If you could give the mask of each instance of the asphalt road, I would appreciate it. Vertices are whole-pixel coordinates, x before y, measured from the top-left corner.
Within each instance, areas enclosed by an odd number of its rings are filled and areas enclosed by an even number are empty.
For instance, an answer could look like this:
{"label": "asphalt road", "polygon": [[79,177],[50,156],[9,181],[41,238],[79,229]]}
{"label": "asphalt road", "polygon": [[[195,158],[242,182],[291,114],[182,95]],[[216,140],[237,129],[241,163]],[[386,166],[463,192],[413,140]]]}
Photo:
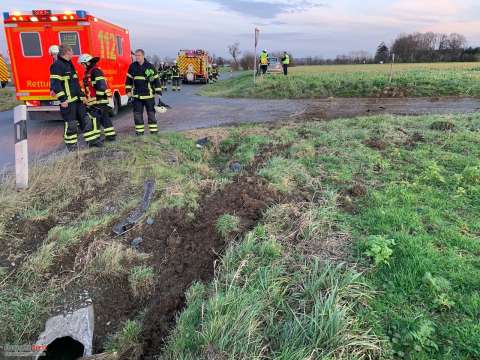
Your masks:
{"label": "asphalt road", "polygon": [[[212,127],[231,124],[274,121],[288,116],[303,109],[302,104],[294,101],[276,100],[272,101],[264,100],[211,98],[195,95],[202,85],[183,85],[181,92],[172,92],[170,88],[162,95],[162,100],[173,107],[167,113],[157,115],[160,131],[177,131],[200,128]],[[59,121],[32,120],[28,122],[28,137],[29,159],[35,160],[64,147],[63,140],[64,123],[59,119]],[[13,111],[0,112],[0,169],[10,168],[14,165]],[[134,134],[133,116],[131,107],[125,107],[114,120],[114,125],[120,137]]]}
{"label": "asphalt road", "polygon": [[[167,113],[157,115],[160,131],[178,131],[219,126],[232,124],[268,122],[280,120],[287,118],[300,120],[311,119],[330,119],[385,114],[408,115],[461,113],[479,112],[480,108],[480,100],[475,98],[372,98],[337,98],[306,100],[268,100],[211,98],[196,95],[201,85],[184,85],[181,92],[167,91],[161,99],[173,107]],[[63,139],[64,123],[60,121],[38,121],[30,120],[28,124],[28,136],[29,156],[32,161],[64,148]],[[0,170],[13,167],[14,162],[13,111],[0,112]],[[120,137],[134,134],[134,129],[132,109],[128,107],[121,110],[120,114],[114,119],[114,125]]]}

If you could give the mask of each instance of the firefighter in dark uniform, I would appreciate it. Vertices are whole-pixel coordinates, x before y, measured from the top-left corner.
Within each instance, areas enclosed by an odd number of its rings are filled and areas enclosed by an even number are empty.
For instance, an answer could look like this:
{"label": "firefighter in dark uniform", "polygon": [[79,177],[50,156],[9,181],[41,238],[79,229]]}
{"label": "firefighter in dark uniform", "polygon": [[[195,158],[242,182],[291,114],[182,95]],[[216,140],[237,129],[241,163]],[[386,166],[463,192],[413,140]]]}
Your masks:
{"label": "firefighter in dark uniform", "polygon": [[131,64],[128,70],[126,81],[126,90],[129,97],[133,96],[133,109],[136,135],[143,135],[145,131],[143,112],[145,107],[148,117],[148,127],[151,134],[158,134],[158,127],[155,112],[155,95],[162,95],[162,90],[158,74],[154,66],[146,60],[144,50],[138,49],[135,53],[136,61]]}
{"label": "firefighter in dark uniform", "polygon": [[112,95],[103,72],[98,66],[99,57],[94,57],[89,54],[84,54],[79,57],[78,61],[85,69],[85,73],[83,81],[87,102],[88,111],[91,116],[96,118],[98,124],[102,126],[105,140],[110,141],[114,141],[116,137],[116,133],[111,120],[110,115],[109,99]]}
{"label": "firefighter in dark uniform", "polygon": [[166,74],[167,84],[170,83],[171,85],[172,81],[172,66],[168,64],[166,66]]}
{"label": "firefighter in dark uniform", "polygon": [[167,91],[167,70],[166,66],[164,62],[161,62],[158,72],[160,79],[161,87],[163,91]]}
{"label": "firefighter in dark uniform", "polygon": [[180,70],[177,64],[177,61],[175,61],[174,64],[171,69],[172,75],[172,91],[181,91],[181,83]]}
{"label": "firefighter in dark uniform", "polygon": [[85,96],[81,89],[77,73],[71,61],[73,54],[72,47],[65,45],[60,45],[57,60],[50,66],[50,75],[51,91],[60,102],[60,112],[65,123],[64,140],[67,147],[71,152],[78,148],[78,126],[83,133],[84,139],[90,146],[99,147],[103,145],[100,139],[100,131],[96,128],[96,124],[87,116],[86,107],[83,101],[86,101]]}
{"label": "firefighter in dark uniform", "polygon": [[219,78],[219,72],[217,64],[212,64],[212,78],[213,82],[217,82]]}

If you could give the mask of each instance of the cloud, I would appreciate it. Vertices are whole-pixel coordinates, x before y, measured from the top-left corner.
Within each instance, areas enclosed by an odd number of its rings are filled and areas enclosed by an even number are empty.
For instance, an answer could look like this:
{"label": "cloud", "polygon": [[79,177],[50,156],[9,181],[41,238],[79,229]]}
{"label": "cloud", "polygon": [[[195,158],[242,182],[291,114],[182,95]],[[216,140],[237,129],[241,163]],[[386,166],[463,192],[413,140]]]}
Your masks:
{"label": "cloud", "polygon": [[267,19],[276,17],[278,15],[283,13],[300,12],[314,7],[325,6],[324,3],[314,0],[303,0],[277,1],[253,0],[198,0],[219,4],[223,9],[235,12],[246,16],[250,16]]}

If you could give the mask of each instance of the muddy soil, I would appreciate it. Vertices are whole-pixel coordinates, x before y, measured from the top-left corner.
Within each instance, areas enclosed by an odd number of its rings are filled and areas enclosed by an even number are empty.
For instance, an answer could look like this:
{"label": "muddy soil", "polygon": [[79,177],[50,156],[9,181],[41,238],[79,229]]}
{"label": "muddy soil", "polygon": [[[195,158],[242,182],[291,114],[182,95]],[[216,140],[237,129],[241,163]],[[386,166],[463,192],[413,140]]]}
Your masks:
{"label": "muddy soil", "polygon": [[52,216],[36,219],[22,219],[15,215],[7,225],[7,238],[2,243],[2,248],[0,251],[0,267],[13,268],[22,262],[29,255],[33,253],[36,249],[40,247],[47,236],[50,229],[56,225],[56,220]]}
{"label": "muddy soil", "polygon": [[232,235],[232,239],[252,229],[261,218],[266,207],[276,201],[278,195],[261,179],[256,177],[242,176],[237,178],[223,189],[201,198],[194,216],[185,209],[165,209],[156,216],[152,225],[145,224],[127,234],[124,239],[126,246],[135,238],[140,236],[143,240],[138,251],[151,255],[150,265],[154,267],[157,275],[153,296],[145,304],[131,296],[126,276],[101,282],[89,289],[96,307],[95,334],[94,347],[96,352],[103,351],[102,346],[107,336],[125,320],[135,318],[143,308],[147,308],[142,335],[144,359],[147,359],[159,354],[165,339],[174,324],[175,316],[185,305],[185,291],[196,281],[206,282],[211,280],[214,274],[215,262],[222,253],[230,239],[224,239],[216,232],[216,224],[218,217],[226,213],[233,214],[241,219],[238,233]]}
{"label": "muddy soil", "polygon": [[413,115],[467,113],[471,113],[480,111],[480,100],[475,98],[465,97],[420,98],[406,98],[402,97],[394,98],[384,98],[335,98],[312,100],[305,100],[303,111],[290,115],[290,117],[298,120],[321,119],[327,119],[348,118],[360,116],[367,116],[387,114],[398,115]]}

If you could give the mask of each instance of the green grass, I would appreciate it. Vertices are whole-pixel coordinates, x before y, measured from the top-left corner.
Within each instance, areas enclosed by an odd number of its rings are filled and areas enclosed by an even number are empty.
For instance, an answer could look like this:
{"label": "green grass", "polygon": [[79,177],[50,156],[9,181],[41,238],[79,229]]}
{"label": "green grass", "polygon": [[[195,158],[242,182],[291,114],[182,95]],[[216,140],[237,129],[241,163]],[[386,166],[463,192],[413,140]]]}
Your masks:
{"label": "green grass", "polygon": [[216,225],[217,231],[223,238],[227,238],[230,234],[239,230],[240,219],[236,216],[229,214],[224,214],[218,218]]}
{"label": "green grass", "polygon": [[[123,277],[129,281],[124,289],[140,300],[147,297],[157,270],[150,267],[147,254],[132,254],[126,243],[111,237],[111,223],[137,205],[144,179],[153,177],[158,185],[148,216],[170,207],[183,208],[188,218],[198,206],[200,195],[218,190],[235,176],[260,177],[278,194],[278,201],[270,206],[254,229],[230,244],[215,265],[215,278],[209,283],[196,283],[186,292],[187,303],[166,343],[162,357],[173,359],[353,359],[384,358],[463,360],[480,358],[480,200],[480,113],[467,115],[406,117],[382,116],[289,124],[282,127],[248,126],[224,129],[222,138],[211,149],[196,150],[194,141],[182,134],[165,134],[157,140],[130,138],[108,147],[104,157],[95,157],[98,168],[86,172],[87,159],[68,157],[33,169],[32,186],[27,192],[15,193],[11,179],[0,186],[0,236],[6,243],[21,246],[26,239],[16,239],[12,233],[11,219],[41,221],[49,215],[61,220],[13,271],[3,269],[0,284],[0,341],[23,344],[34,340],[54,302],[59,300],[63,283],[81,278],[96,284],[99,279]],[[113,330],[110,349],[139,355],[142,324],[141,316]],[[218,217],[215,229],[226,238],[237,232],[240,222],[233,212]],[[72,251],[77,251],[77,273],[52,273],[58,259]],[[86,189],[100,189],[74,214],[63,209],[72,205],[68,193],[80,204]],[[243,171],[236,176],[228,167],[232,161],[240,161]],[[451,122],[454,128],[446,132],[435,125],[441,122]],[[371,147],[373,138],[386,144],[381,150]],[[86,236],[92,242],[76,250]],[[116,209],[105,213],[105,204]],[[102,184],[111,191],[102,193]]]}
{"label": "green grass", "polygon": [[[209,154],[196,149],[193,141],[180,134],[166,134],[158,142],[151,139],[125,139],[98,152],[89,151],[53,159],[31,167],[30,188],[23,192],[15,192],[13,178],[6,176],[0,186],[0,232],[2,259],[15,255],[10,262],[15,264],[14,268],[1,267],[0,292],[0,343],[23,343],[35,340],[54,304],[61,300],[64,284],[74,285],[86,281],[94,283],[100,279],[113,279],[130,275],[131,291],[134,296],[141,297],[151,290],[152,275],[146,265],[148,258],[145,254],[137,253],[111,236],[111,224],[138,205],[143,191],[143,183],[146,178],[153,178],[156,182],[156,191],[147,215],[151,215],[166,207],[181,207],[195,210],[202,183],[206,181],[213,186],[222,180],[215,171],[208,166]],[[16,222],[42,222],[51,218],[54,226],[43,234],[28,233],[23,236],[14,232]],[[71,261],[76,263],[75,271],[52,271],[60,268],[59,263],[73,256]],[[38,241],[29,248],[25,247],[33,236],[38,236]],[[168,164],[173,155],[176,160],[175,165]],[[19,250],[12,254],[9,249]]]}
{"label": "green grass", "polygon": [[142,327],[140,322],[136,320],[127,320],[120,331],[110,338],[106,346],[107,352],[114,353],[119,353],[124,354],[128,353],[131,358],[135,358],[140,355],[141,351],[141,335]]}
{"label": "green grass", "polygon": [[200,94],[208,96],[233,97],[244,97],[274,99],[281,98],[312,98],[343,97],[410,96],[415,97],[428,96],[480,96],[480,75],[477,63],[462,63],[458,64],[405,64],[395,65],[392,79],[390,83],[390,65],[314,66],[304,66],[292,69],[291,74],[287,77],[276,75],[270,75],[258,80],[256,86],[253,85],[252,74],[246,74],[210,85],[201,90]]}
{"label": "green grass", "polygon": [[292,270],[292,260],[285,253],[281,245],[267,233],[264,227],[259,226],[249,234],[241,244],[230,249],[225,255],[218,275],[211,285],[195,284],[187,294],[188,307],[178,319],[176,328],[166,348],[166,359],[198,359],[202,358],[247,359],[273,358],[280,359],[332,358],[336,354],[343,352],[357,358],[378,353],[379,349],[375,338],[359,331],[358,324],[353,316],[354,310],[360,301],[368,297],[366,289],[359,279],[360,275],[341,266],[322,265],[316,260],[300,263]]}
{"label": "green grass", "polygon": [[[213,285],[195,285],[189,292],[187,309],[180,315],[177,327],[165,348],[169,358],[188,359],[216,357],[248,359],[265,358],[279,359],[330,358],[360,358],[360,354],[380,354],[381,358],[430,359],[472,359],[480,356],[479,296],[480,280],[480,223],[477,215],[480,211],[479,157],[478,137],[480,114],[475,115],[406,117],[383,116],[297,125],[288,130],[294,141],[290,148],[274,156],[258,173],[281,191],[293,194],[308,193],[311,200],[276,205],[267,211],[263,220],[266,232],[259,236],[258,229],[237,246],[228,250]],[[361,283],[365,300],[347,302],[355,308],[353,318],[340,308],[325,308],[327,298],[317,295],[320,303],[308,307],[309,311],[321,308],[318,314],[301,311],[297,317],[299,296],[289,292],[290,287],[304,290],[309,288],[301,284],[309,269],[324,273],[340,259],[358,264],[365,272],[355,280]],[[342,314],[335,337],[343,345],[330,341],[330,337],[314,337],[320,334],[328,334],[337,310]],[[430,125],[439,121],[451,121],[456,125],[453,132],[433,130]],[[369,138],[381,138],[388,146],[380,151],[366,146]],[[361,353],[348,347],[348,338],[367,334],[372,336],[357,342]],[[351,276],[338,269],[334,273],[337,284]],[[356,185],[366,189],[359,198],[353,190]],[[420,133],[424,138],[412,146],[411,138]],[[326,263],[307,263],[319,255]],[[267,243],[271,248],[268,256],[260,251]],[[272,144],[276,141],[275,131],[268,131]],[[233,138],[224,143],[236,143]],[[325,328],[310,328],[314,324]],[[381,352],[374,350],[379,343]],[[332,318],[319,316],[328,313]],[[344,294],[351,295],[351,289]]]}
{"label": "green grass", "polygon": [[13,88],[6,88],[4,89],[0,89],[0,111],[4,111],[9,110],[20,104],[21,103],[17,101],[15,97],[15,93]]}
{"label": "green grass", "polygon": [[138,298],[142,298],[146,297],[153,292],[154,287],[155,283],[155,276],[154,269],[150,266],[142,265],[133,267],[130,271],[129,278],[129,282],[132,289],[133,295]]}

